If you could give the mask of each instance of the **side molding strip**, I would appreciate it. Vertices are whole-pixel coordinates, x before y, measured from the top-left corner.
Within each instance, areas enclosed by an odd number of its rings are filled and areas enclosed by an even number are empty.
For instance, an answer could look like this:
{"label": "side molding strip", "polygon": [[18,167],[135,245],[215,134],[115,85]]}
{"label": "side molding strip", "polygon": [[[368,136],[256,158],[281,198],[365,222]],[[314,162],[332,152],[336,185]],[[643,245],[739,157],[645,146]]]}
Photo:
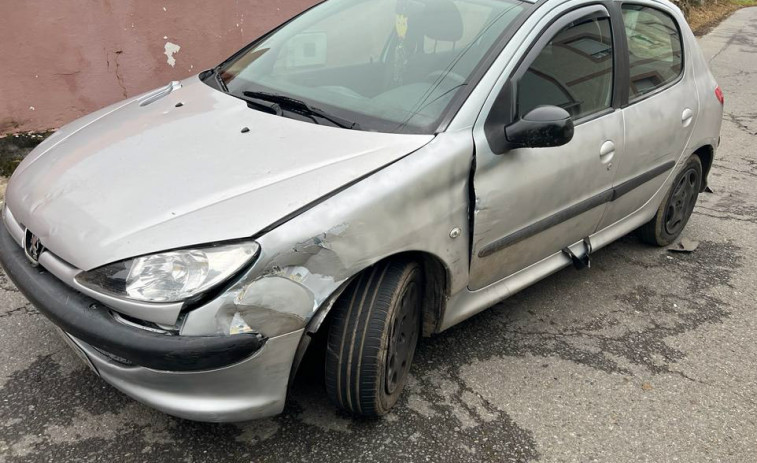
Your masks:
{"label": "side molding strip", "polygon": [[531,237],[550,228],[573,218],[603,204],[614,201],[660,175],[671,170],[675,165],[676,161],[669,161],[619,185],[566,208],[552,215],[516,231],[487,245],[479,251],[478,258],[487,257],[499,251]]}
{"label": "side molding strip", "polygon": [[669,161],[623,183],[613,188],[613,197],[611,201],[613,201],[641,186],[649,181],[670,170],[676,165],[676,161]]}
{"label": "side molding strip", "polygon": [[613,190],[609,189],[599,194],[575,204],[552,215],[516,231],[486,246],[479,252],[478,257],[483,258],[531,237],[596,207],[613,200]]}

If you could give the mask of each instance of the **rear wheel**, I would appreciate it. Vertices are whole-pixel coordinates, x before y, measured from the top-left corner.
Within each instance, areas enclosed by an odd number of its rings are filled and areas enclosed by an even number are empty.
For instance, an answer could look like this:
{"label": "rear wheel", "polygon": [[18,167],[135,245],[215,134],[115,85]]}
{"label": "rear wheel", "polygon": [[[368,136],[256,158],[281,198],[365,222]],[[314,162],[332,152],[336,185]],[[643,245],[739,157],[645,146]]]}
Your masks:
{"label": "rear wheel", "polygon": [[354,414],[371,417],[379,416],[388,412],[398,399],[404,387],[420,333],[421,301],[423,286],[423,274],[420,266],[416,262],[404,260],[382,262],[367,270],[345,291],[333,308],[333,317],[329,332],[325,369],[326,388],[330,399],[340,408]]}
{"label": "rear wheel", "polygon": [[684,167],[675,178],[668,193],[659,208],[654,218],[636,231],[643,241],[653,245],[662,246],[670,245],[678,238],[685,227],[695,207],[702,184],[702,166],[700,158],[693,154]]}

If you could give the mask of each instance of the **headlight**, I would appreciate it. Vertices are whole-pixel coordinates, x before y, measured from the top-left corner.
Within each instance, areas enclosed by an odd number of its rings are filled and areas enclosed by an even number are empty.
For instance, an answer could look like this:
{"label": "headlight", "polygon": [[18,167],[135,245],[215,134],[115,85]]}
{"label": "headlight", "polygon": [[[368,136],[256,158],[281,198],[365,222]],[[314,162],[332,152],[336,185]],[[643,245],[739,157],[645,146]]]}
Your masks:
{"label": "headlight", "polygon": [[241,243],[194,249],[188,249],[159,253],[127,260],[79,274],[75,279],[81,284],[93,290],[116,296],[146,302],[163,303],[180,302],[202,293],[225,281],[250,262],[256,255],[259,249],[259,244],[252,242]]}

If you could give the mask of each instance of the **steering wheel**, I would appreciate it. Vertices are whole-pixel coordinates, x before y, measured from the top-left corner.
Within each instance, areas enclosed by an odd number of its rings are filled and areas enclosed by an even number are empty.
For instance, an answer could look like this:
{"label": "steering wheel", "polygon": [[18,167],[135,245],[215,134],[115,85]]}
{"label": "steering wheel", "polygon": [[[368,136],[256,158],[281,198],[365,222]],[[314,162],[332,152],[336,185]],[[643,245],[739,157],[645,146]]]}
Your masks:
{"label": "steering wheel", "polygon": [[441,80],[442,78],[446,78],[450,79],[458,85],[462,85],[467,83],[467,79],[461,75],[454,72],[443,70],[438,70],[430,73],[424,78],[424,81],[434,83]]}

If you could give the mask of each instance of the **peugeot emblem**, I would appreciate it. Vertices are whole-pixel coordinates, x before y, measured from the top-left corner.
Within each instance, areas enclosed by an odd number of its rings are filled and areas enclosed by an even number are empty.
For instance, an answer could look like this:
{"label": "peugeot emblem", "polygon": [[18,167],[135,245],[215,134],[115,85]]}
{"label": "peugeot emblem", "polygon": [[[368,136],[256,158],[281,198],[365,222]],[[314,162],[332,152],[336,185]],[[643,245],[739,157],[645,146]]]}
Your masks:
{"label": "peugeot emblem", "polygon": [[37,266],[39,263],[39,258],[44,249],[42,244],[37,236],[27,229],[25,235],[24,246],[26,255],[34,266]]}

